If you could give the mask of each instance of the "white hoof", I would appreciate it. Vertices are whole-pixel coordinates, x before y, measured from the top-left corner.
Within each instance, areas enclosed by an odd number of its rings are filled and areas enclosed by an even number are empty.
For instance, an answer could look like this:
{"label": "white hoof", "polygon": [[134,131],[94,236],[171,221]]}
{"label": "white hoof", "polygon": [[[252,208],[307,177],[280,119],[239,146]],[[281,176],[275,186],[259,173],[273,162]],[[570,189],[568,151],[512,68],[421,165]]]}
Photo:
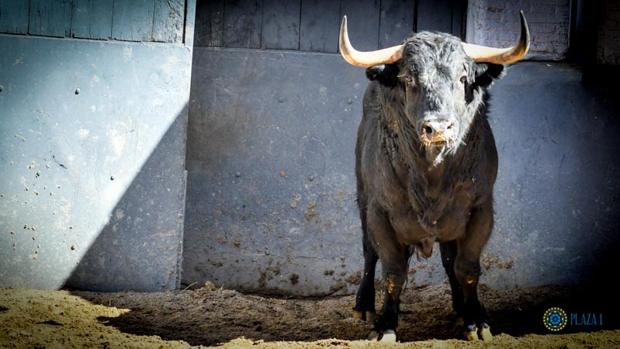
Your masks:
{"label": "white hoof", "polygon": [[465,334],[465,336],[466,340],[470,341],[474,341],[479,339],[477,332],[478,331],[467,331]]}
{"label": "white hoof", "polygon": [[483,323],[480,330],[479,329],[479,334],[480,338],[484,341],[488,341],[492,340],[493,336],[490,330],[489,324]]}
{"label": "white hoof", "polygon": [[396,343],[396,335],[394,330],[386,330],[379,341],[385,343]]}
{"label": "white hoof", "polygon": [[368,336],[368,340],[373,341],[377,341],[385,343],[396,343],[397,337],[396,339],[396,334],[394,330],[387,330],[381,333],[374,330],[373,329]]}
{"label": "white hoof", "polygon": [[466,340],[470,341],[474,341],[479,339],[478,334],[478,329],[475,324],[471,324],[473,325],[469,325],[466,327],[465,336]]}

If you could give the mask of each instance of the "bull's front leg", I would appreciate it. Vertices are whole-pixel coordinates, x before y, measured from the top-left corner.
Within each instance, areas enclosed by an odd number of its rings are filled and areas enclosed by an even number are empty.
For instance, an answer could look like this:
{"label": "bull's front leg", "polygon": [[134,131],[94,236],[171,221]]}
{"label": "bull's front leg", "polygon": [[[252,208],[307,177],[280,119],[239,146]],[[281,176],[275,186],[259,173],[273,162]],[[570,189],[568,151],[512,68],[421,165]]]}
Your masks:
{"label": "bull's front leg", "polygon": [[468,223],[465,236],[461,239],[457,240],[457,253],[454,268],[455,275],[461,287],[463,296],[463,317],[465,328],[465,335],[468,340],[473,340],[477,339],[490,340],[492,336],[488,322],[486,310],[479,299],[477,290],[480,273],[480,255],[490,235],[493,224],[493,216],[492,201],[489,199],[488,203],[474,209],[471,214],[470,220]]}
{"label": "bull's front leg", "polygon": [[396,342],[396,335],[395,331],[397,327],[401,292],[405,284],[409,253],[407,246],[400,244],[397,240],[393,229],[385,213],[377,210],[370,210],[368,217],[368,226],[373,245],[382,264],[383,276],[383,292],[384,296],[382,310],[374,325],[375,330],[370,334],[369,339],[375,339],[385,342]]}
{"label": "bull's front leg", "polygon": [[463,292],[460,284],[455,274],[455,261],[457,253],[457,245],[456,241],[440,242],[440,250],[442,262],[443,265],[448,277],[451,290],[453,309],[457,318],[462,317],[463,311]]}
{"label": "bull's front leg", "polygon": [[364,320],[371,323],[374,323],[376,317],[375,310],[375,271],[378,257],[373,247],[368,238],[368,232],[366,224],[366,212],[362,212],[363,243],[364,263],[364,273],[356,295],[356,301],[353,309],[354,313],[354,317]]}

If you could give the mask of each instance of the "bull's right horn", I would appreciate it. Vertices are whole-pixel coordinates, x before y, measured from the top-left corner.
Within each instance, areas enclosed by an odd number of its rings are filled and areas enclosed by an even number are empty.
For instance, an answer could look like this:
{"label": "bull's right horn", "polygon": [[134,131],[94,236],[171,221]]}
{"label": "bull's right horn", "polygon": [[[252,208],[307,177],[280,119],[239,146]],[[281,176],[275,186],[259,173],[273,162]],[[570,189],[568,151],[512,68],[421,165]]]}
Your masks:
{"label": "bull's right horn", "polygon": [[468,56],[477,62],[484,62],[498,64],[512,64],[524,58],[529,50],[530,44],[530,35],[528,25],[522,10],[520,13],[520,23],[521,31],[520,36],[516,45],[508,48],[498,48],[473,44],[463,43],[463,48]]}
{"label": "bull's right horn", "polygon": [[403,45],[399,45],[379,50],[365,52],[356,50],[351,44],[349,39],[347,25],[347,18],[345,14],[342,20],[340,29],[339,40],[339,48],[341,56],[350,64],[359,67],[366,68],[377,65],[393,63],[402,58]]}

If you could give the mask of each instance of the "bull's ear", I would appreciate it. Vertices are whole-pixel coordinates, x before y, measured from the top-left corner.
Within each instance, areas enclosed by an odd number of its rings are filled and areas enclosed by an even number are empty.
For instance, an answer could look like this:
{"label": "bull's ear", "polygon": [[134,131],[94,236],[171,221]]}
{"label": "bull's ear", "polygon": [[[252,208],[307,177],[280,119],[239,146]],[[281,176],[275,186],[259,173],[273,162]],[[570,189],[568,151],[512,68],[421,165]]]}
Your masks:
{"label": "bull's ear", "polygon": [[366,69],[366,75],[369,80],[373,81],[377,81],[386,86],[391,87],[395,86],[398,81],[398,77],[399,70],[397,64],[383,64],[370,67]]}
{"label": "bull's ear", "polygon": [[502,77],[504,66],[500,64],[484,63],[475,63],[475,77],[474,88],[479,87],[485,88],[492,84],[496,80]]}

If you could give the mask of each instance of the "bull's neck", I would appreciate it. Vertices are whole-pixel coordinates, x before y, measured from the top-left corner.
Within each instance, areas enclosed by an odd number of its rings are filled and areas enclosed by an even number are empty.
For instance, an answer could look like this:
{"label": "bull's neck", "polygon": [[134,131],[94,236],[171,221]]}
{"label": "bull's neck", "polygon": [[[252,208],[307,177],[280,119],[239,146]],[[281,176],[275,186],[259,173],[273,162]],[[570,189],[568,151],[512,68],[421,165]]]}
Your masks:
{"label": "bull's neck", "polygon": [[[473,144],[467,144],[474,138],[471,132],[477,132],[473,130],[466,135],[466,139],[455,148],[448,151],[438,149],[430,151],[420,143],[411,124],[404,119],[404,113],[399,119],[382,120],[381,131],[382,143],[391,163],[395,174],[401,184],[408,194],[413,209],[420,215],[430,212],[435,212],[431,215],[440,215],[447,202],[443,202],[440,198],[448,198],[452,195],[441,195],[451,193],[460,179],[467,175],[469,167],[463,162],[467,162],[467,154]],[[439,162],[437,156],[442,156]]]}

